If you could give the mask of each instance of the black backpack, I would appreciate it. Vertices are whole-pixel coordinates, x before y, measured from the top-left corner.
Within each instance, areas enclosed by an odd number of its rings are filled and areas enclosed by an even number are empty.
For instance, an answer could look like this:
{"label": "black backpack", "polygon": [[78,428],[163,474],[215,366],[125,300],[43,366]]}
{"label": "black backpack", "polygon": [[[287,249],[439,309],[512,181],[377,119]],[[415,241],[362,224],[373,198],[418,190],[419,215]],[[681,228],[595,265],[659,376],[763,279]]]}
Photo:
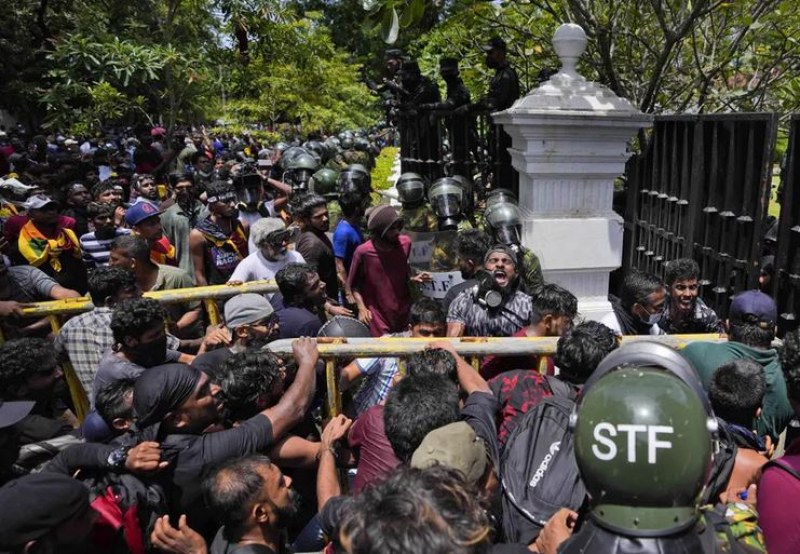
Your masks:
{"label": "black backpack", "polygon": [[569,385],[555,378],[547,377],[553,396],[546,398],[520,419],[518,425],[510,434],[501,458],[501,479],[504,535],[507,542],[529,544],[536,538],[547,521],[555,512],[564,507],[577,510],[583,505],[586,497],[586,490],[580,476],[574,453],[573,433],[569,427],[569,419],[574,406],[575,393]]}

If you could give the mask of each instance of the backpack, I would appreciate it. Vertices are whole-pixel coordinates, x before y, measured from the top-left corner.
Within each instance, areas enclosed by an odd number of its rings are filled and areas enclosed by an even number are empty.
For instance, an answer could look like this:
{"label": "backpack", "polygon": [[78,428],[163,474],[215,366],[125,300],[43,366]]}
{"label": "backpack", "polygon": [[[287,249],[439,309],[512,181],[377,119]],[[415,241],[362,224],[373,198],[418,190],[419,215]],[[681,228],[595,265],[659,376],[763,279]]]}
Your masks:
{"label": "backpack", "polygon": [[575,404],[575,393],[569,385],[555,378],[547,377],[548,383],[553,392],[553,396],[545,398],[533,409],[520,418],[516,427],[510,434],[501,458],[501,479],[504,535],[507,542],[529,544],[534,540],[550,517],[563,506],[577,511],[585,502],[586,490],[580,476],[574,453],[574,435],[569,426],[570,415]]}
{"label": "backpack", "polygon": [[156,484],[144,482],[131,474],[120,474],[106,473],[81,479],[89,489],[90,506],[99,514],[92,528],[90,539],[94,547],[93,552],[108,554],[144,554],[148,551],[149,539],[157,518],[168,513],[167,497],[162,487]]}

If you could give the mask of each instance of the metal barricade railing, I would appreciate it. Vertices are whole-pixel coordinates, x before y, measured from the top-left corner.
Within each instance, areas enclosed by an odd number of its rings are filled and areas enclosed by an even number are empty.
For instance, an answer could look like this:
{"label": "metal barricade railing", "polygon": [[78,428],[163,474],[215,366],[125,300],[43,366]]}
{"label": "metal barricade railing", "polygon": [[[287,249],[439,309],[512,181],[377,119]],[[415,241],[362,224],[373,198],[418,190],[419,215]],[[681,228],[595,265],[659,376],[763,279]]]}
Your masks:
{"label": "metal barricade railing", "polygon": [[[164,304],[203,301],[209,316],[209,323],[213,325],[221,322],[215,301],[229,298],[242,293],[256,293],[261,294],[278,292],[276,281],[260,280],[234,285],[220,285],[146,292],[142,296],[154,299]],[[95,307],[89,297],[60,300],[34,303],[22,310],[25,317],[48,317],[53,333],[58,333],[62,325],[60,316],[73,315],[92,311]],[[71,364],[67,361],[62,366],[78,419],[83,420],[90,407],[87,395]],[[0,332],[0,343],[4,339]]]}
{"label": "metal barricade railing", "polygon": [[[326,402],[329,414],[336,415],[341,412],[341,403],[336,372],[336,360],[341,358],[407,357],[423,350],[434,341],[450,341],[457,353],[468,359],[473,367],[478,371],[481,357],[488,356],[554,355],[559,337],[529,337],[497,338],[475,337],[449,338],[376,338],[326,339],[317,341],[320,358],[325,362],[325,379],[327,390]],[[626,336],[622,338],[622,343],[640,341],[655,341],[679,349],[692,342],[698,341],[725,342],[728,337],[717,334],[689,334],[685,335],[640,336]],[[270,343],[267,347],[273,353],[284,356],[292,354],[292,339],[282,339]],[[405,370],[401,360],[400,369]]]}

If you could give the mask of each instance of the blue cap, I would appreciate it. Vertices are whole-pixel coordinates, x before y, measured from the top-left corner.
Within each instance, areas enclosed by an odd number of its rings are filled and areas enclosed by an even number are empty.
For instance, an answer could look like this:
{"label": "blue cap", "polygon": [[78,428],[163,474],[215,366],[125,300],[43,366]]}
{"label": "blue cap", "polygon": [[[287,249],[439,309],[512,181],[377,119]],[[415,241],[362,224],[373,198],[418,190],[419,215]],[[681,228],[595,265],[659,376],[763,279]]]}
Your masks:
{"label": "blue cap", "polygon": [[125,221],[130,226],[134,226],[151,217],[160,215],[162,212],[152,204],[148,202],[139,202],[130,206],[125,213]]}
{"label": "blue cap", "polygon": [[775,325],[777,322],[777,308],[773,299],[769,296],[757,290],[748,290],[733,297],[729,312],[729,319],[733,321],[746,323]]}

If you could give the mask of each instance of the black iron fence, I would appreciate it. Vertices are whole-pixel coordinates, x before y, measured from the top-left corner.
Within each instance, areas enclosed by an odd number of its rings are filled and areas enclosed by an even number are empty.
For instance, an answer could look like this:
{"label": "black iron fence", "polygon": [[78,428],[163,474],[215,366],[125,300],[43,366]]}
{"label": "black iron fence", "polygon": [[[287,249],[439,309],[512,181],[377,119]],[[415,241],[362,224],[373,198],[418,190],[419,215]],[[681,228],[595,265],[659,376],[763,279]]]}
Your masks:
{"label": "black iron fence", "polygon": [[780,327],[784,330],[795,329],[800,323],[800,252],[800,115],[794,114],[790,120],[788,148],[783,163],[781,190],[781,210],[778,228],[774,275],[775,295],[779,310]]}
{"label": "black iron fence", "polygon": [[485,111],[443,110],[425,110],[408,106],[398,112],[397,121],[400,139],[401,171],[419,173],[431,182],[440,177],[458,175],[473,179],[485,186],[514,188],[514,179],[507,176],[514,171],[511,167],[503,167],[500,152],[502,146],[501,127],[493,124],[489,113]]}
{"label": "black iron fence", "polygon": [[767,215],[772,173],[772,159],[778,118],[773,114],[753,114],[658,116],[642,153],[629,161],[626,171],[627,187],[622,271],[637,268],[663,276],[666,263],[677,258],[692,257],[701,265],[701,296],[722,317],[726,317],[729,299],[734,293],[757,286],[764,224]]}

